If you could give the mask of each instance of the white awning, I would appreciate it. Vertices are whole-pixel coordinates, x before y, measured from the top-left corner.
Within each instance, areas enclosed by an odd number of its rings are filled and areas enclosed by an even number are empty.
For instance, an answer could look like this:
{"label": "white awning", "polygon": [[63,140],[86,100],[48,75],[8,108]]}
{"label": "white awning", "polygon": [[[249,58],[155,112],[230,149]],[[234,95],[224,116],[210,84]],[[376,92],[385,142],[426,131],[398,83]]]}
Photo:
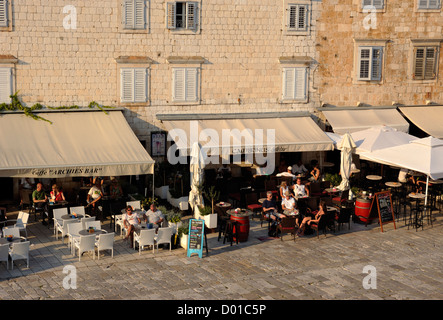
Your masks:
{"label": "white awning", "polygon": [[400,110],[409,120],[422,130],[434,137],[439,138],[443,138],[443,106],[427,106],[425,107],[401,107]]}
{"label": "white awning", "polygon": [[409,124],[395,108],[387,108],[385,109],[354,109],[332,110],[326,110],[322,111],[324,115],[332,127],[334,132],[342,135],[346,133],[351,133],[367,129],[376,126],[388,126],[403,132],[408,132],[409,128]]}
{"label": "white awning", "polygon": [[262,117],[250,118],[246,116],[235,118],[225,118],[221,115],[221,119],[206,119],[198,118],[194,120],[162,120],[170,138],[175,141],[179,150],[190,150],[193,141],[199,141],[204,149],[215,148],[221,148],[221,154],[246,154],[260,152],[293,152],[334,150],[333,142],[319,127],[310,116],[303,116],[271,118]]}
{"label": "white awning", "polygon": [[148,174],[153,174],[154,161],[141,144],[125,119],[120,110],[106,112],[100,111],[86,111],[42,112],[37,114],[53,123],[35,119],[18,112],[0,114],[0,177],[20,177],[53,178],[84,176],[114,176]]}

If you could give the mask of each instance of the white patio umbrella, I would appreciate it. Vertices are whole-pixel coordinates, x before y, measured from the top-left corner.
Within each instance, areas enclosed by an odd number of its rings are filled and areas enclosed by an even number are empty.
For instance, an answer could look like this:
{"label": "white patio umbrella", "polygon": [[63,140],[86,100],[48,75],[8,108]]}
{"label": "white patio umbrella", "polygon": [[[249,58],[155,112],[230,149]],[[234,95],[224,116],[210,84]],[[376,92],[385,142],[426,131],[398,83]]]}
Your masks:
{"label": "white patio umbrella", "polygon": [[206,154],[199,143],[195,142],[192,147],[190,158],[190,176],[191,190],[189,194],[189,202],[195,213],[196,206],[203,206],[204,204],[203,196],[196,186],[201,184],[203,180],[204,173],[205,161],[207,157]]}
{"label": "white patio umbrella", "polygon": [[337,146],[337,148],[341,150],[341,156],[340,171],[342,179],[340,185],[336,188],[342,191],[350,189],[349,179],[351,172],[352,158],[352,154],[356,146],[356,145],[352,137],[349,133],[346,133],[341,140]]}
{"label": "white patio umbrella", "polygon": [[427,176],[425,205],[427,205],[429,177],[430,178],[435,180],[443,178],[443,141],[434,137],[427,137],[410,141],[409,143],[389,148],[386,148],[372,152],[363,153],[362,156],[372,161],[397,166],[422,173]]}

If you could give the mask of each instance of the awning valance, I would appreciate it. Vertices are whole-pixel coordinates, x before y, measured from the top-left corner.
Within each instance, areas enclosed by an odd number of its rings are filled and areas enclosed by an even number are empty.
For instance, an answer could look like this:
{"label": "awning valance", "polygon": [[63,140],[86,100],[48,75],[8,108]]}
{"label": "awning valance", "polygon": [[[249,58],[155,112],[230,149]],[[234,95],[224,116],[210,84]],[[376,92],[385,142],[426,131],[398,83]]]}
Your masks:
{"label": "awning valance", "polygon": [[408,132],[409,128],[409,124],[395,108],[384,108],[377,109],[360,109],[326,110],[322,111],[324,115],[332,127],[334,132],[342,135],[348,132],[350,133],[371,128],[377,126],[388,126],[403,132]]}
{"label": "awning valance", "polygon": [[106,112],[100,111],[78,111],[50,112],[38,113],[44,118],[52,122],[52,124],[41,120],[35,120],[21,113],[0,113],[0,177],[19,177],[52,178],[83,176],[114,176],[148,174],[153,174],[154,161],[141,144],[125,119],[120,110]]}
{"label": "awning valance", "polygon": [[[176,142],[177,149],[189,151],[194,141],[199,141],[204,149],[215,148],[220,148],[220,154],[247,154],[261,152],[286,152],[319,151],[333,150],[333,142],[319,127],[309,115],[305,116],[265,117],[250,115],[240,114],[235,117],[223,117],[221,114],[219,119],[209,118],[205,119],[200,115],[194,119],[179,120],[175,115],[173,120],[162,120],[170,139]],[[158,118],[164,119],[158,114]]]}
{"label": "awning valance", "polygon": [[422,130],[434,137],[442,139],[443,137],[443,106],[421,106],[419,107],[401,107],[400,110],[409,120]]}

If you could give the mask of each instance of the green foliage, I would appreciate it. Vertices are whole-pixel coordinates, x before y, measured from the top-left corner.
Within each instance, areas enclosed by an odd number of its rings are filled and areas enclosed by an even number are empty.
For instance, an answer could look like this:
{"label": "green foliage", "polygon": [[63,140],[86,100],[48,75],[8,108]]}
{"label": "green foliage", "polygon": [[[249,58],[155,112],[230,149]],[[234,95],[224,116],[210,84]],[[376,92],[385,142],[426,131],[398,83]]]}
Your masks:
{"label": "green foliage", "polygon": [[337,186],[341,183],[341,179],[342,180],[340,175],[336,173],[335,174],[327,173],[325,175],[325,180],[331,182],[331,186]]}
{"label": "green foliage", "polygon": [[173,223],[177,223],[181,221],[181,214],[177,212],[170,210],[172,211],[169,211],[165,214],[167,221]]}
{"label": "green foliage", "polygon": [[200,215],[205,216],[211,214],[212,214],[212,208],[209,206],[201,206],[203,207],[199,207]]}
{"label": "green foliage", "polygon": [[178,227],[178,236],[181,236],[182,234],[187,235],[189,232],[189,221],[184,221],[180,227]]}

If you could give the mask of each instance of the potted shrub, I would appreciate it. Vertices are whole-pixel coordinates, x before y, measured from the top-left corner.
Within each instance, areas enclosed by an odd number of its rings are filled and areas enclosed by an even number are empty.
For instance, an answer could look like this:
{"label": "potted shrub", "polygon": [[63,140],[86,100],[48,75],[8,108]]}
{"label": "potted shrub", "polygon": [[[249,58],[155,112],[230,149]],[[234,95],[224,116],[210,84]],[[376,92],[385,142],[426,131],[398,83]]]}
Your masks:
{"label": "potted shrub", "polygon": [[180,244],[183,248],[187,249],[188,238],[189,228],[189,221],[185,221],[187,222],[183,222],[178,228],[178,236],[180,240]]}
{"label": "potted shrub", "polygon": [[212,207],[208,206],[203,206],[205,207],[199,207],[199,211],[201,216],[202,216],[205,221],[205,223],[206,227],[212,229],[217,227],[217,214],[212,214]]}
{"label": "potted shrub", "polygon": [[173,227],[173,234],[176,234],[178,231],[178,229],[181,225],[181,214],[172,210],[170,211],[168,211],[165,215],[166,219],[168,222],[169,227]]}

